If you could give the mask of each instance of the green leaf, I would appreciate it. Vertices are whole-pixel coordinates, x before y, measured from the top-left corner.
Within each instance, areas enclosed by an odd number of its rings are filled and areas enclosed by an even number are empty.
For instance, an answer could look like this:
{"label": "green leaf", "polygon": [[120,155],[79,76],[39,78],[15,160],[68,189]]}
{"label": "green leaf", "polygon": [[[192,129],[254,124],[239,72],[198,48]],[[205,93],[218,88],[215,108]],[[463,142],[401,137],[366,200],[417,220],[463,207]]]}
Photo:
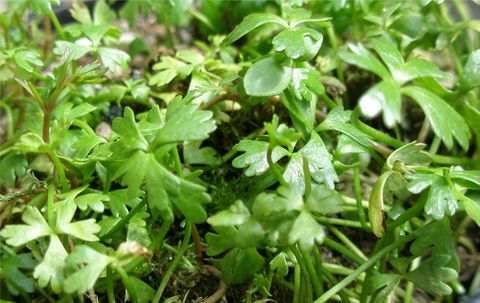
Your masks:
{"label": "green leaf", "polygon": [[289,25],[281,18],[273,14],[255,13],[257,14],[251,14],[245,17],[240,24],[236,26],[234,30],[223,40],[222,44],[227,45],[231,44],[250,32],[251,31],[260,26],[265,24],[272,23],[280,25],[286,29]]}
{"label": "green leaf", "polygon": [[10,153],[0,159],[0,183],[7,188],[14,188],[18,178],[24,177],[27,171],[28,163],[24,155],[17,154],[13,153]]}
{"label": "green leaf", "polygon": [[317,130],[321,131],[326,130],[332,130],[340,132],[344,134],[359,144],[364,147],[369,148],[373,145],[369,139],[369,137],[349,123],[352,111],[344,111],[342,106],[337,106],[329,112],[326,118],[320,125]]}
{"label": "green leaf", "polygon": [[112,178],[114,180],[122,176],[123,176],[120,183],[128,186],[127,192],[130,199],[137,196],[144,179],[148,165],[148,158],[144,152],[138,150],[127,159],[123,163],[117,170]]}
{"label": "green leaf", "polygon": [[99,47],[97,50],[101,61],[103,66],[107,67],[110,71],[115,72],[119,68],[123,70],[128,69],[128,64],[130,60],[130,56],[126,53],[120,50],[111,48],[103,47]]}
{"label": "green leaf", "polygon": [[285,181],[289,183],[293,188],[296,188],[302,195],[305,191],[305,176],[303,168],[304,162],[302,154],[298,153],[294,153],[291,157],[289,162],[282,175]]}
{"label": "green leaf", "polygon": [[364,115],[369,118],[373,118],[379,115],[383,110],[383,120],[385,125],[390,128],[401,121],[401,98],[399,88],[391,81],[383,81],[371,87],[359,100],[359,107]]}
{"label": "green leaf", "polygon": [[77,60],[85,55],[89,52],[93,50],[91,47],[81,45],[67,41],[64,41],[60,40],[55,42],[55,48],[53,49],[53,53],[57,55],[62,56],[68,53],[73,53],[73,60]]}
{"label": "green leaf", "polygon": [[373,233],[378,237],[382,237],[384,233],[384,205],[386,200],[391,202],[394,194],[399,197],[404,198],[407,194],[405,193],[406,187],[406,181],[400,173],[392,170],[388,170],[380,176],[380,177],[376,182],[372,190],[369,201],[368,216]]}
{"label": "green leaf", "polygon": [[406,144],[393,152],[387,159],[386,163],[391,167],[397,162],[401,162],[405,165],[415,165],[428,166],[431,161],[431,157],[429,153],[423,150],[426,145],[422,143],[411,142],[411,143]]}
{"label": "green leaf", "polygon": [[312,132],[310,139],[306,145],[299,151],[303,156],[307,158],[309,170],[313,179],[314,180],[319,183],[323,183],[331,189],[335,188],[334,182],[338,182],[338,178],[334,167],[331,159],[332,157],[326,148],[322,140],[318,134],[314,132]]}
{"label": "green leaf", "polygon": [[[67,263],[79,267],[79,270],[66,278],[64,284],[64,290],[68,293],[85,293],[86,291],[94,286],[97,279],[107,266],[115,260],[115,258],[107,256],[85,245],[78,245],[72,253],[67,258]],[[84,265],[81,268],[80,265]]]}
{"label": "green leaf", "polygon": [[[454,110],[448,103],[429,91],[419,87],[411,86],[402,88],[401,92],[416,101],[422,109],[431,125],[435,134],[442,139],[448,149],[451,149],[453,145],[453,137],[465,151],[468,149],[469,143],[470,131],[463,117]],[[448,116],[448,120],[444,118]]]}
{"label": "green leaf", "polygon": [[39,67],[43,66],[43,63],[38,53],[32,50],[21,50],[15,52],[14,57],[16,64],[28,72],[33,72],[34,70],[34,66],[38,66]]}
{"label": "green leaf", "polygon": [[464,68],[463,74],[460,80],[460,87],[466,91],[470,90],[475,87],[480,86],[480,49],[479,49],[472,52],[469,56]]}
{"label": "green leaf", "polygon": [[480,190],[480,170],[471,170],[469,171],[453,171],[449,173],[449,177],[453,180],[470,189],[473,189]]}
{"label": "green leaf", "polygon": [[[137,302],[141,303],[144,302],[151,302],[155,293],[151,286],[138,278],[134,276],[130,275],[129,274],[127,285],[125,285],[130,296],[130,297],[134,303]],[[137,299],[135,300],[137,301],[133,301],[133,298]]]}
{"label": "green leaf", "polygon": [[302,27],[290,28],[284,30],[273,38],[272,42],[274,49],[278,52],[285,52],[287,57],[296,60],[307,61],[313,58],[318,52],[322,44],[323,38],[322,34],[313,29]]}
{"label": "green leaf", "polygon": [[131,108],[127,107],[124,112],[124,117],[118,117],[113,120],[112,127],[113,131],[114,131],[122,137],[116,141],[111,145],[110,149],[115,153],[122,157],[132,152],[132,151],[141,150],[148,151],[148,143],[141,133],[135,121],[134,111]]}
{"label": "green leaf", "polygon": [[323,229],[307,211],[302,211],[299,216],[295,220],[288,235],[289,243],[291,244],[298,243],[301,248],[306,251],[310,251],[315,243],[321,244],[325,236],[325,233]]}
{"label": "green leaf", "polygon": [[447,265],[457,271],[460,271],[460,261],[456,253],[456,246],[452,238],[452,230],[448,219],[445,218],[441,220],[432,222],[415,231],[416,238],[410,247],[410,251],[416,256],[421,256],[429,253],[433,255],[437,255],[441,254],[450,256],[450,259]]}
{"label": "green leaf", "polygon": [[361,44],[353,45],[355,44],[348,44],[351,51],[341,50],[338,54],[340,58],[346,62],[367,70],[374,73],[384,80],[388,80],[392,78],[389,72],[380,61]]}
{"label": "green leaf", "polygon": [[337,213],[341,211],[344,203],[343,199],[339,193],[325,186],[318,186],[313,189],[306,202],[306,208],[308,211],[312,211],[325,214],[328,213]]}
{"label": "green leaf", "polygon": [[27,293],[31,293],[34,291],[35,281],[31,277],[31,276],[24,273],[20,270],[23,269],[32,270],[37,264],[31,253],[22,253],[24,254],[10,255],[4,254],[0,260],[1,265],[2,269],[2,277],[5,281],[9,292],[15,295],[19,295],[19,290]]}
{"label": "green leaf", "polygon": [[[245,153],[237,157],[232,161],[232,165],[236,168],[247,168],[245,171],[245,175],[250,177],[256,175],[261,175],[266,172],[269,168],[267,157],[268,148],[269,144],[268,142],[248,140],[242,140],[234,146],[233,150]],[[272,162],[275,163],[287,155],[288,155],[288,151],[282,147],[276,145],[272,152]]]}
{"label": "green leaf", "polygon": [[280,276],[284,277],[288,274],[289,270],[286,258],[287,258],[287,254],[283,252],[279,252],[270,262],[270,265],[271,269],[277,272]]}
{"label": "green leaf", "polygon": [[388,39],[383,37],[379,37],[371,40],[373,48],[385,63],[395,79],[397,79],[396,74],[403,66],[405,64],[402,56],[399,51],[397,46]]}
{"label": "green leaf", "polygon": [[214,148],[210,146],[204,147],[200,147],[202,142],[203,141],[186,141],[183,146],[183,155],[185,163],[190,164],[201,164],[211,166],[217,166],[221,164],[221,160],[218,154]]}
{"label": "green leaf", "polygon": [[452,281],[457,279],[458,275],[454,269],[446,267],[444,266],[450,261],[450,256],[439,254],[440,255],[435,255],[428,259],[420,263],[419,267],[412,271],[406,274],[405,278],[416,285],[418,287],[423,289],[433,295],[442,296],[448,295],[452,293],[452,289],[446,282]]}
{"label": "green leaf", "polygon": [[106,202],[110,199],[108,195],[93,193],[89,193],[91,194],[86,194],[79,197],[75,199],[75,202],[80,209],[85,211],[88,207],[94,211],[99,213],[103,213],[105,207],[104,206],[104,202]]}
{"label": "green leaf", "polygon": [[417,174],[406,175],[406,178],[410,180],[407,188],[413,193],[418,193],[424,190],[425,188],[430,187],[425,206],[425,213],[438,220],[443,218],[445,214],[452,216],[454,215],[458,207],[457,201],[453,192],[446,178],[437,174],[433,174],[415,173]]}
{"label": "green leaf", "polygon": [[229,209],[218,212],[207,220],[208,223],[214,226],[240,225],[244,223],[249,219],[250,215],[250,211],[246,207],[241,200],[236,200],[229,208]]}
{"label": "green leaf", "polygon": [[22,216],[22,221],[28,224],[6,225],[0,232],[0,236],[6,238],[6,244],[13,246],[20,246],[38,238],[44,237],[49,235],[53,233],[46,221],[40,212],[36,207],[27,206]]}
{"label": "green leaf", "polygon": [[108,26],[112,24],[116,21],[116,17],[115,13],[104,0],[100,0],[95,3],[93,16],[94,22],[95,25],[104,26]]}
{"label": "green leaf", "polygon": [[260,270],[263,264],[263,257],[259,254],[255,248],[250,248],[244,249],[234,248],[222,259],[219,265],[223,273],[224,279],[227,284],[239,284],[246,281],[247,279],[251,278],[254,274]]}
{"label": "green leaf", "polygon": [[292,78],[292,70],[290,67],[284,66],[271,57],[267,57],[258,61],[251,66],[247,71],[244,78],[244,85],[246,93],[252,96],[270,96],[279,94],[284,90],[285,90],[290,83]]}
{"label": "green leaf", "polygon": [[98,237],[93,234],[100,232],[100,226],[96,224],[94,218],[74,222],[70,222],[73,218],[76,208],[75,203],[71,200],[65,200],[65,201],[57,203],[58,206],[57,211],[57,215],[55,230],[59,232],[71,235],[85,241],[98,241]]}
{"label": "green leaf", "polygon": [[[388,285],[392,284],[392,283],[396,285],[400,280],[401,278],[402,277],[396,274],[384,274],[378,273],[376,274],[370,275],[366,281],[365,282],[364,286],[366,293],[371,294],[373,294],[380,289],[387,289]],[[376,300],[378,299],[379,295],[376,295]],[[382,300],[378,301],[381,302],[385,302]]]}
{"label": "green leaf", "polygon": [[158,208],[164,218],[171,217],[171,208],[168,203],[170,200],[180,212],[188,219],[194,223],[200,223],[206,221],[207,215],[201,204],[209,203],[210,198],[205,192],[205,188],[199,185],[178,177],[167,170],[156,161],[153,154],[148,154],[147,165],[148,169],[145,176],[146,177],[147,193],[150,206]]}
{"label": "green leaf", "polygon": [[[184,70],[184,76],[189,74],[194,68],[183,62],[172,57],[162,57],[160,61],[153,66],[153,70],[159,70],[159,72],[152,76],[149,80],[148,84],[150,85],[163,86],[169,83],[177,76],[178,72],[181,68]],[[186,70],[184,69],[188,66],[191,67]]]}
{"label": "green leaf", "polygon": [[209,133],[213,132],[216,128],[215,121],[211,118],[213,114],[211,111],[198,110],[199,105],[181,97],[177,97],[169,103],[166,115],[166,120],[164,126],[159,131],[155,140],[154,144],[159,144],[174,143],[186,141],[201,140],[207,139]]}
{"label": "green leaf", "polygon": [[235,227],[231,226],[213,226],[217,234],[209,232],[205,236],[207,244],[207,256],[215,256],[235,246],[236,242],[237,231]]}
{"label": "green leaf", "polygon": [[478,226],[480,226],[480,204],[469,198],[465,198],[467,199],[463,199],[463,205],[467,214],[475,221]]}
{"label": "green leaf", "polygon": [[61,293],[63,285],[64,280],[64,276],[65,260],[67,258],[68,254],[60,240],[57,235],[51,235],[50,239],[50,243],[41,263],[37,265],[33,274],[34,278],[38,279],[38,283],[40,287],[45,288],[50,282],[52,289],[55,293]]}
{"label": "green leaf", "polygon": [[442,71],[433,63],[429,61],[419,58],[415,58],[408,61],[406,65],[402,69],[400,75],[395,75],[395,79],[399,82],[405,83],[414,79],[430,77],[442,80],[445,80],[451,78],[448,74]]}

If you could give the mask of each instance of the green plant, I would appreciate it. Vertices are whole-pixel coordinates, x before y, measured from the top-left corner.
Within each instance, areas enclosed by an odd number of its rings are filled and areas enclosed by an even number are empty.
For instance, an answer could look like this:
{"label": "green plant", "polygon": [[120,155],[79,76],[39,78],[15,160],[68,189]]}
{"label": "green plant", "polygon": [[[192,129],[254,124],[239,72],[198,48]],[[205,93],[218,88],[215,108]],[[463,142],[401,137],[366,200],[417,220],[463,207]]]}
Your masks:
{"label": "green plant", "polygon": [[207,302],[306,302],[416,302],[420,297],[438,301],[451,301],[474,292],[480,282],[480,271],[468,270],[478,264],[478,228],[480,224],[480,89],[478,21],[470,17],[466,2],[412,0],[400,2],[359,0],[335,1],[282,0],[274,1],[129,1],[112,5],[115,1],[96,0],[91,9],[79,1],[70,4],[71,23],[62,22],[54,11],[59,1],[9,1],[7,11],[1,14],[0,63],[1,98],[0,203],[0,297],[2,301],[94,302],[184,302],[202,297]]}

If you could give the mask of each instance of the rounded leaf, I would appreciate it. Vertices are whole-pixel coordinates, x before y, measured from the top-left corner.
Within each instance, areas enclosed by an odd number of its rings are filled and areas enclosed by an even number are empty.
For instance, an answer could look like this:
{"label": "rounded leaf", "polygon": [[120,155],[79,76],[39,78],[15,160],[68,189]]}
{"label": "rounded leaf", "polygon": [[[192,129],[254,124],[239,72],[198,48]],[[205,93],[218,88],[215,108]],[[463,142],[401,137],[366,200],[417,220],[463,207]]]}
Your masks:
{"label": "rounded leaf", "polygon": [[247,93],[252,96],[270,96],[279,94],[290,84],[292,75],[291,68],[284,66],[279,63],[272,57],[268,57],[257,62],[250,67],[245,75],[244,82],[244,86]]}

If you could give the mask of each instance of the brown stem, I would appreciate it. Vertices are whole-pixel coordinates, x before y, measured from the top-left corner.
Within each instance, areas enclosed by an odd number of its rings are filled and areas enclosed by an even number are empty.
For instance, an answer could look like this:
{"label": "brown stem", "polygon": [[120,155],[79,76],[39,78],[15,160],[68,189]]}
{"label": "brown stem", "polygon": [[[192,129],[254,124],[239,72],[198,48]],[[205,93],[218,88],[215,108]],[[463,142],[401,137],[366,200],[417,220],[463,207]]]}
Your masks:
{"label": "brown stem", "polygon": [[47,16],[45,16],[44,19],[44,29],[45,37],[43,49],[45,59],[47,57],[49,52],[50,46],[50,42],[52,39],[52,34],[50,18]]}
{"label": "brown stem", "polygon": [[197,261],[201,264],[203,263],[203,253],[201,241],[199,233],[197,228],[195,224],[192,224],[192,237],[194,244],[197,257]]}
{"label": "brown stem", "polygon": [[210,266],[205,266],[206,269],[215,276],[220,279],[219,286],[216,292],[207,298],[201,301],[203,303],[215,303],[221,300],[225,295],[227,290],[227,286],[223,280],[222,274],[219,270],[214,267]]}
{"label": "brown stem", "polygon": [[42,138],[45,144],[49,142],[50,134],[50,123],[51,115],[53,111],[53,105],[52,107],[53,102],[51,100],[47,105],[44,111],[43,125],[42,128]]}
{"label": "brown stem", "polygon": [[206,103],[201,106],[200,109],[205,110],[207,110],[219,103],[226,100],[233,100],[238,98],[240,96],[237,94],[231,93],[227,93],[215,97],[210,100]]}

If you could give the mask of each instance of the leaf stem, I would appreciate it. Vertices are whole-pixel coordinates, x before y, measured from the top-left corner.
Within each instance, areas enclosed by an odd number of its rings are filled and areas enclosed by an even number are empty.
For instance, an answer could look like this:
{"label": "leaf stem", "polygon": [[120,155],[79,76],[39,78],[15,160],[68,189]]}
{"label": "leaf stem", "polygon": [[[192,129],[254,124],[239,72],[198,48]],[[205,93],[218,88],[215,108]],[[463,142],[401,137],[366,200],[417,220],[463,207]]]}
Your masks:
{"label": "leaf stem", "polygon": [[321,297],[314,301],[314,303],[322,303],[326,302],[334,295],[347,286],[352,282],[360,275],[364,272],[371,267],[385,255],[390,252],[407,243],[415,238],[414,234],[404,237],[385,247],[373,256],[367,261],[361,265],[351,274],[344,278],[344,279],[324,293]]}
{"label": "leaf stem", "polygon": [[60,182],[64,191],[64,192],[68,192],[70,189],[70,185],[67,180],[63,165],[54,150],[50,150],[49,155],[57,171]]}
{"label": "leaf stem", "polygon": [[324,242],[324,244],[333,249],[337,251],[347,258],[354,262],[358,264],[362,264],[366,261],[365,260],[357,255],[348,248],[339,243],[332,239],[327,237],[325,237]]}
{"label": "leaf stem", "polygon": [[314,249],[313,247],[313,252],[315,264],[316,274],[319,280],[320,284],[320,290],[322,295],[324,293],[324,289],[323,285],[324,281],[323,280],[323,276],[322,272],[324,271],[323,267],[324,267],[320,253],[317,245],[315,245]]}
{"label": "leaf stem", "polygon": [[[197,228],[195,224],[192,224],[192,238],[194,242],[195,251],[197,256],[197,261],[200,263],[204,262],[203,261],[203,257],[202,246],[200,236]],[[177,146],[175,146],[172,150],[174,151],[173,152],[175,163],[176,172],[179,177],[183,178],[183,175],[182,164],[180,160],[179,154]]]}
{"label": "leaf stem", "polygon": [[279,183],[283,186],[288,187],[288,184],[283,177],[279,171],[275,163],[273,163],[272,156],[272,152],[274,147],[272,143],[270,143],[270,144],[267,151],[267,161],[272,172],[275,177]]}
{"label": "leaf stem", "polygon": [[353,168],[354,173],[353,180],[353,181],[355,197],[356,202],[357,210],[362,228],[366,231],[369,231],[370,229],[367,223],[365,212],[363,208],[362,201],[362,196],[360,178],[360,165],[358,165]]}
{"label": "leaf stem", "polygon": [[300,267],[298,263],[296,263],[294,267],[294,292],[293,303],[300,303],[301,287],[301,271]]}
{"label": "leaf stem", "polygon": [[64,40],[66,39],[65,34],[61,25],[56,15],[53,10],[50,10],[48,14],[48,15],[52,21],[53,24],[58,34],[62,40]]}
{"label": "leaf stem", "polygon": [[147,199],[143,199],[142,201],[138,203],[135,207],[131,209],[129,213],[125,216],[106,233],[104,235],[100,236],[100,240],[104,241],[105,240],[110,238],[117,232],[126,225],[133,216],[137,213],[146,205],[147,201]]}
{"label": "leaf stem", "polygon": [[54,217],[54,202],[55,186],[52,181],[52,183],[49,184],[47,194],[47,221],[51,228],[55,226]]}
{"label": "leaf stem", "polygon": [[112,275],[112,271],[110,267],[107,267],[107,293],[108,303],[115,303],[115,299],[114,286],[113,282],[114,283]]}
{"label": "leaf stem", "polygon": [[305,191],[304,198],[306,201],[309,197],[311,193],[311,176],[310,174],[308,160],[306,156],[303,156],[303,167],[305,179]]}
{"label": "leaf stem", "polygon": [[153,303],[157,303],[159,302],[166,287],[169,281],[171,276],[185,253],[188,247],[189,242],[191,235],[192,228],[191,223],[187,220],[186,222],[184,238],[183,239],[179,251],[165,273],[157,290],[152,301]]}
{"label": "leaf stem", "polygon": [[365,261],[368,259],[362,251],[344,234],[338,229],[332,225],[328,225],[328,229],[340,240],[354,253]]}
{"label": "leaf stem", "polygon": [[386,134],[371,127],[364,123],[359,120],[360,112],[359,108],[356,107],[351,116],[351,121],[354,126],[365,133],[373,138],[378,141],[392,147],[399,148],[404,145],[404,142],[398,140]]}
{"label": "leaf stem", "polygon": [[0,108],[3,108],[7,119],[7,140],[11,139],[12,138],[14,133],[14,129],[13,116],[11,108],[7,104],[2,101],[1,103],[0,101]]}
{"label": "leaf stem", "polygon": [[322,295],[323,293],[323,288],[320,281],[319,277],[316,272],[315,270],[315,266],[313,262],[312,258],[309,252],[304,250],[301,250],[295,245],[291,248],[297,258],[302,258],[304,262],[306,272],[308,273],[308,276],[312,286],[315,296],[318,297]]}
{"label": "leaf stem", "polygon": [[320,223],[327,224],[338,225],[348,227],[358,228],[362,228],[361,223],[357,221],[343,219],[337,218],[333,218],[317,216],[314,216],[315,220]]}

